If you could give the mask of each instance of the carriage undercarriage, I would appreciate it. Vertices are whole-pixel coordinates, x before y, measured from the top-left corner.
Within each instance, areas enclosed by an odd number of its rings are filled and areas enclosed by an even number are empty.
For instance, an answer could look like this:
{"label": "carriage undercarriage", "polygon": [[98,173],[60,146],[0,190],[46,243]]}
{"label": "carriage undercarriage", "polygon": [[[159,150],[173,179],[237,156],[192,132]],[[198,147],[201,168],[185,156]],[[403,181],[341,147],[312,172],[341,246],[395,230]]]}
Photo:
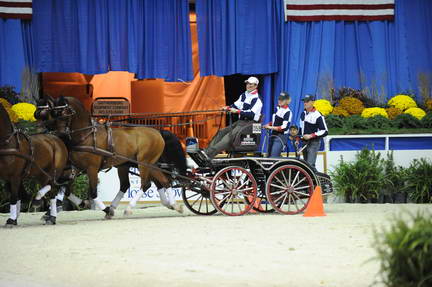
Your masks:
{"label": "carriage undercarriage", "polygon": [[[220,212],[225,215],[234,216],[243,215],[252,211],[263,213],[276,212],[289,215],[297,214],[305,210],[314,191],[316,186],[321,186],[324,195],[333,191],[330,179],[326,174],[314,172],[305,161],[294,158],[269,158],[254,156],[255,157],[219,158],[212,160],[210,167],[202,165],[190,171],[190,176],[193,182],[184,186],[182,194],[186,207],[196,214],[203,215],[211,215]],[[196,162],[200,162],[198,153],[188,153]]]}

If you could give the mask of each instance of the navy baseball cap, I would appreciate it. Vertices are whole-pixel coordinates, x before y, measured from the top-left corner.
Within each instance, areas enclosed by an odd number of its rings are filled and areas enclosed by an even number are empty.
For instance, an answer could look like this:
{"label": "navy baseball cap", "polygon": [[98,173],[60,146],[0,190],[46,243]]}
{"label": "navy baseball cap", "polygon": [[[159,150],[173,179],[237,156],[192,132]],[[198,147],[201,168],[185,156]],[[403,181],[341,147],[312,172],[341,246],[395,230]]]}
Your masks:
{"label": "navy baseball cap", "polygon": [[304,102],[315,101],[315,97],[312,95],[305,95],[305,97],[301,100]]}

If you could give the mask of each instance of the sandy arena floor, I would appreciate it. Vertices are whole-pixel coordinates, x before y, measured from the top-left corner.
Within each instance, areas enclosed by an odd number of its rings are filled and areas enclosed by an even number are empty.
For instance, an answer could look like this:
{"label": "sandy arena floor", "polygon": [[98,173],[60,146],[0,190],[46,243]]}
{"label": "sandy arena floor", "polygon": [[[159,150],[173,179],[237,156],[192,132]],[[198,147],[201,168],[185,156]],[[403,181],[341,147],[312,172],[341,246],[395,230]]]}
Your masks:
{"label": "sandy arena floor", "polygon": [[[0,228],[0,286],[21,287],[88,286],[92,287],[111,286],[251,286],[368,286],[374,281],[378,268],[378,261],[369,261],[375,254],[371,246],[373,236],[372,227],[386,225],[391,215],[405,210],[432,209],[431,205],[381,205],[327,204],[326,209],[327,217],[305,218],[300,215],[292,216],[272,215],[248,215],[240,217],[213,216],[209,217],[197,216],[188,213],[181,215],[162,207],[139,209],[129,218],[124,218],[121,211],[110,221],[103,220],[102,211],[61,212],[56,226],[43,226],[40,221],[41,213],[23,214],[20,221],[20,227],[13,229]],[[0,223],[4,224],[8,214],[0,214]]]}

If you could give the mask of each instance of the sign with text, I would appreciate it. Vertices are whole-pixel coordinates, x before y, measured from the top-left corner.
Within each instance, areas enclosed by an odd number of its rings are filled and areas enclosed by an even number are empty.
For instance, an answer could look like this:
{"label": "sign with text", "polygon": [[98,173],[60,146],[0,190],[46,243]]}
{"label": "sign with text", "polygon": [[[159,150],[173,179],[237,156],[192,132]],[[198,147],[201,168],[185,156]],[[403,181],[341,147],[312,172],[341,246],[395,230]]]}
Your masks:
{"label": "sign with text", "polygon": [[119,98],[109,99],[104,98],[102,99],[97,99],[93,102],[92,107],[92,112],[94,116],[103,116],[115,114],[118,115],[126,115],[130,113],[130,104],[128,100],[126,99]]}

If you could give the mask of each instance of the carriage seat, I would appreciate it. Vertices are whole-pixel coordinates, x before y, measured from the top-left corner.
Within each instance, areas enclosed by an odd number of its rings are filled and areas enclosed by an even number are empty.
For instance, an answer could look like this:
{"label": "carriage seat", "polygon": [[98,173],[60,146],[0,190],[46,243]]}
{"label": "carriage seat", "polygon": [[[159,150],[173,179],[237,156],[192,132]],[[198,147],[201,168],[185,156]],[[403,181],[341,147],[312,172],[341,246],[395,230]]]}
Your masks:
{"label": "carriage seat", "polygon": [[236,153],[254,152],[258,151],[260,147],[261,135],[261,123],[252,122],[243,127],[240,132],[235,137],[232,143],[232,146],[226,151],[231,154]]}

